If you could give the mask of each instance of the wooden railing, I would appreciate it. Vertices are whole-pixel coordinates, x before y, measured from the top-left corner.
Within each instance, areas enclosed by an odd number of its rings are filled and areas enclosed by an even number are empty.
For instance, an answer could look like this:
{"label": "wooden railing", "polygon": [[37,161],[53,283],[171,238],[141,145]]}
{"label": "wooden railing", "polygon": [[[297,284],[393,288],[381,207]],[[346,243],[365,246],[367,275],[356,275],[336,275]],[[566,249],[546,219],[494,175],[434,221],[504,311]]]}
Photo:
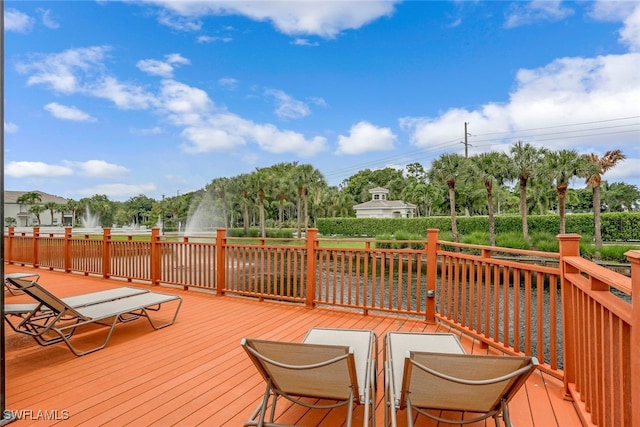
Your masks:
{"label": "wooden railing", "polygon": [[150,239],[117,239],[105,228],[101,237],[73,234],[69,227],[63,235],[41,234],[36,227],[31,236],[9,228],[5,241],[5,260],[10,263],[135,280],[208,289],[220,295],[230,294],[303,303],[310,307],[321,305],[361,310],[364,314],[375,312],[422,317],[428,322],[444,322],[506,353],[535,355],[541,363],[540,369],[564,380],[566,397],[573,400],[585,424],[640,426],[640,395],[640,303],[633,304],[633,295],[640,295],[640,251],[630,251],[631,277],[621,275],[579,257],[578,235],[559,235],[560,253],[546,253],[485,246],[460,244],[438,240],[438,230],[427,230],[427,240],[410,242],[412,247],[393,249],[366,241],[357,248],[343,248],[319,237],[315,229],[308,229],[305,239],[250,239],[228,238],[224,229],[218,230],[215,236],[169,238],[153,228]]}
{"label": "wooden railing", "polygon": [[626,254],[631,264],[631,277],[626,277],[585,260],[579,256],[579,235],[560,236],[561,267],[563,280],[563,306],[565,358],[564,381],[566,394],[571,396],[578,407],[584,423],[602,426],[640,426],[640,304],[635,296],[640,295],[640,251],[631,251]]}

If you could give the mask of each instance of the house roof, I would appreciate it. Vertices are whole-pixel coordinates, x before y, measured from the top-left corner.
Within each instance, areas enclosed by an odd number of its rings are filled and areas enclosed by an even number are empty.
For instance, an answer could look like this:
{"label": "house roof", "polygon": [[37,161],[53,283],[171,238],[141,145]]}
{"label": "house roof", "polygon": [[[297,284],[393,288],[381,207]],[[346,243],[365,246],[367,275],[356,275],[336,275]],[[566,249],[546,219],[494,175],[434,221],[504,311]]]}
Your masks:
{"label": "house roof", "polygon": [[389,193],[389,190],[385,188],[381,187],[374,187],[369,190],[369,193]]}
{"label": "house roof", "polygon": [[[59,196],[53,195],[39,191],[33,191],[41,196],[41,200],[38,204],[45,204],[49,202],[52,202],[60,204],[66,204],[68,201],[68,199]],[[18,198],[31,191],[4,191],[4,204],[16,204]]]}
{"label": "house roof", "polygon": [[354,209],[382,209],[405,208],[416,208],[416,205],[397,200],[373,200],[358,204],[353,206]]}

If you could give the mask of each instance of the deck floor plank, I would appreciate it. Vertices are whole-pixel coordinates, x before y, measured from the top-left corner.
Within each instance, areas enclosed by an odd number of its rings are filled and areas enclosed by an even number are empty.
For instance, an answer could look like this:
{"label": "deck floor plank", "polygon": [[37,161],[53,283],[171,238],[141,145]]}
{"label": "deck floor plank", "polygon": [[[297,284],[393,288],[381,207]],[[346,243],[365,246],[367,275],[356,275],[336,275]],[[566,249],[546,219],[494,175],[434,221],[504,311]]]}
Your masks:
{"label": "deck floor plank", "polygon": [[[92,426],[152,425],[157,426],[238,426],[244,423],[258,404],[264,392],[264,382],[240,345],[241,338],[248,337],[293,341],[300,341],[311,327],[373,329],[379,338],[377,371],[376,410],[377,426],[383,425],[384,415],[383,338],[388,331],[437,332],[456,332],[468,353],[483,354],[496,352],[444,324],[426,323],[423,319],[369,312],[368,316],[361,313],[326,307],[307,308],[303,305],[230,296],[218,296],[211,293],[166,286],[158,286],[38,269],[41,283],[58,295],[66,296],[123,286],[135,286],[155,291],[182,295],[184,300],[176,324],[155,332],[144,318],[117,326],[107,346],[100,351],[77,358],[62,343],[40,348],[30,338],[16,333],[5,325],[6,355],[6,408],[15,411],[69,411],[70,418],[66,420],[21,419],[12,424],[18,427],[33,425]],[[571,403],[563,399],[562,382],[537,372],[510,404],[512,418],[517,427],[580,426],[579,419]],[[309,410],[282,400],[278,410],[278,421],[306,426],[334,427],[344,425],[345,408],[330,410]],[[354,425],[362,425],[363,407],[359,405],[354,412]],[[27,296],[9,296],[5,293],[6,303],[30,301]],[[94,342],[99,333],[92,331],[82,334],[87,343]],[[31,271],[31,268],[8,265],[5,272]],[[398,412],[399,426],[406,426],[406,413]],[[436,425],[419,417],[417,427]],[[483,421],[472,426],[485,426]]]}

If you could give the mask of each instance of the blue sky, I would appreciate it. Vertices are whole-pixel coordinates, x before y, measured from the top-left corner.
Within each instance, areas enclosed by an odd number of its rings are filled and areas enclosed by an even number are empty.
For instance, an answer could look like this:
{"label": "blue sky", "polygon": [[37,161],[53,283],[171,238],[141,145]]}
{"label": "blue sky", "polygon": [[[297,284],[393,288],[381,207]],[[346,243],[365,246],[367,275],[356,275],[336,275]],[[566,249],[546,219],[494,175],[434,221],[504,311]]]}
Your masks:
{"label": "blue sky", "polygon": [[4,1],[5,84],[5,190],[37,190],[77,200],[100,193],[120,202],[142,193],[154,199],[200,189],[216,177],[231,177],[282,161],[310,163],[320,170],[332,186],[361,170],[419,162],[429,169],[432,160],[444,153],[464,153],[464,122],[468,122],[468,155],[493,150],[507,150],[517,139],[552,149],[568,148],[600,155],[611,149],[621,149],[628,158],[604,176],[610,182],[623,181],[640,187],[640,3],[635,1],[373,1],[139,1]]}

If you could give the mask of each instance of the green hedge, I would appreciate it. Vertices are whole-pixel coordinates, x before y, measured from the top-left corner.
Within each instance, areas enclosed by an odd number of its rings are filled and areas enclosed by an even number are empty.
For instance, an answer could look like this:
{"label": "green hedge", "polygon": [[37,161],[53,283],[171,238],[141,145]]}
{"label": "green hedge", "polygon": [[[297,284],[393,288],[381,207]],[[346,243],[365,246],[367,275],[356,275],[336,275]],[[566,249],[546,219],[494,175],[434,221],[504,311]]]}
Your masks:
{"label": "green hedge", "polygon": [[[435,228],[444,231],[451,231],[451,222],[450,217],[421,217],[417,218],[323,218],[317,219],[318,232],[324,235],[363,236],[372,237],[388,233],[394,233],[399,230],[412,234],[426,236],[426,229]],[[601,228],[603,241],[640,241],[640,212],[602,213],[601,218]],[[579,234],[583,236],[594,236],[593,214],[587,213],[566,215],[566,232]],[[528,222],[530,233],[545,232],[555,234],[559,233],[559,215],[529,215]],[[456,217],[459,235],[467,235],[477,232],[488,232],[488,216],[474,216],[472,217]],[[522,228],[520,215],[501,215],[495,217],[495,226],[496,234],[515,232],[521,232]]]}

